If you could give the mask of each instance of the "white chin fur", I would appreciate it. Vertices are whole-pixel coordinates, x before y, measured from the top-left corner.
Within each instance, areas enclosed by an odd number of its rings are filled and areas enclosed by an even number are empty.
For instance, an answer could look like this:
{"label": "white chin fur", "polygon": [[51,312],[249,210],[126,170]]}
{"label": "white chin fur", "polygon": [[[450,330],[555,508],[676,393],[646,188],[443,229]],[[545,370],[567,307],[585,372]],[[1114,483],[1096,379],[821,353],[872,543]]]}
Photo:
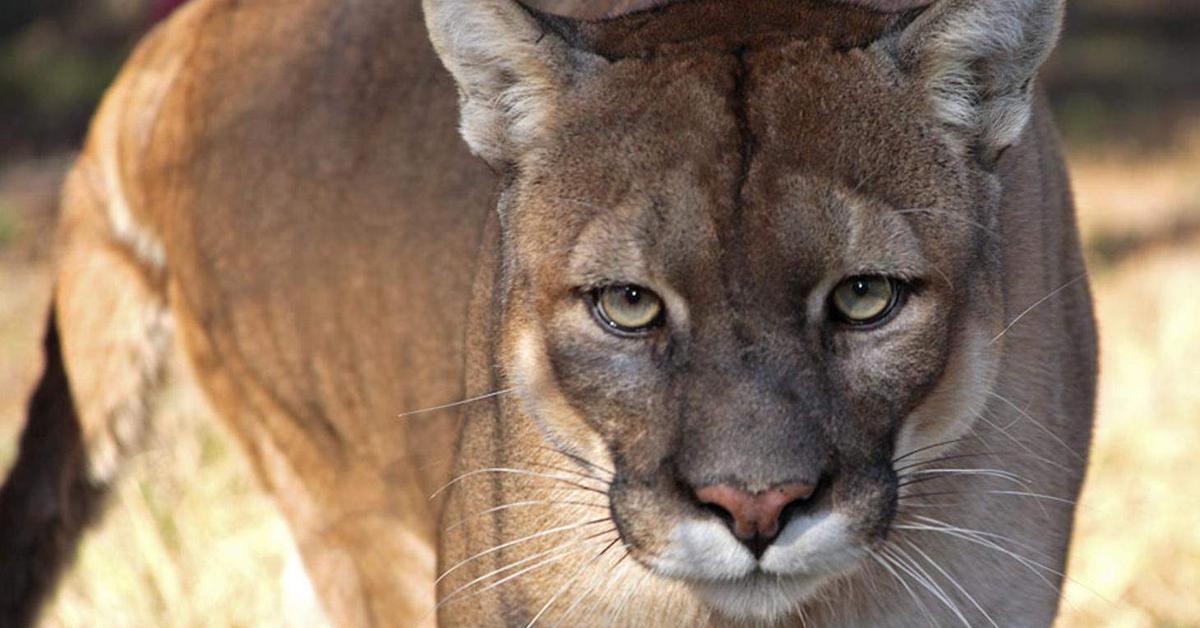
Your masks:
{"label": "white chin fur", "polygon": [[758,561],[720,522],[691,520],[678,523],[671,533],[669,546],[656,561],[656,571],[662,575],[686,580],[705,601],[726,617],[770,622],[781,619],[792,613],[822,584],[846,572],[862,558],[863,550],[854,543],[848,518],[840,514],[827,512],[792,520]]}
{"label": "white chin fur", "polygon": [[757,572],[751,577],[733,582],[710,582],[692,583],[692,588],[711,606],[722,615],[731,619],[770,623],[782,620],[795,613],[805,600],[815,592],[825,579],[788,578],[784,579]]}

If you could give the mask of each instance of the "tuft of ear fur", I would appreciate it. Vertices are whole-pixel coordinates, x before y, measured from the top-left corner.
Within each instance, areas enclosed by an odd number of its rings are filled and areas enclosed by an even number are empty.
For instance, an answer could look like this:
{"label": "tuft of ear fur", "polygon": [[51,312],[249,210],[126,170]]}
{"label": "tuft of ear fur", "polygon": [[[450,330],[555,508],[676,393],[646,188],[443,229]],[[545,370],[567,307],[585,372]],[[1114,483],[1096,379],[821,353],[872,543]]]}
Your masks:
{"label": "tuft of ear fur", "polygon": [[500,169],[514,162],[538,130],[546,126],[552,117],[556,98],[570,78],[572,53],[562,40],[542,27],[534,16],[515,0],[423,0],[425,20],[434,47],[442,61],[457,82],[460,98],[461,133],[474,153]]}
{"label": "tuft of ear fur", "polygon": [[984,162],[991,161],[1021,136],[1031,116],[1034,78],[1056,43],[1061,30],[1065,0],[942,0],[921,15],[901,36],[899,50],[902,60],[916,68],[924,83],[936,116],[954,131],[964,150],[976,149]]}

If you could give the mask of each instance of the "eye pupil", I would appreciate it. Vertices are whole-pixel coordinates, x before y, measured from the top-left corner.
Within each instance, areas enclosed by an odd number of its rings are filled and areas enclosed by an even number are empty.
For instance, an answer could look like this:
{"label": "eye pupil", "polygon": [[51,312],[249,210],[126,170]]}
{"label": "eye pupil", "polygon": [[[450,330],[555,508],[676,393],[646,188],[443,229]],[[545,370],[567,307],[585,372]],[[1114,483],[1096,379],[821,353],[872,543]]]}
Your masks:
{"label": "eye pupil", "polygon": [[595,290],[592,294],[593,310],[600,320],[607,328],[626,334],[642,333],[658,325],[661,321],[664,307],[660,297],[648,289],[632,285],[615,285]]}
{"label": "eye pupil", "polygon": [[853,325],[866,325],[885,320],[898,304],[903,285],[895,280],[884,276],[861,276],[847,279],[837,286],[830,296],[833,314],[839,321]]}

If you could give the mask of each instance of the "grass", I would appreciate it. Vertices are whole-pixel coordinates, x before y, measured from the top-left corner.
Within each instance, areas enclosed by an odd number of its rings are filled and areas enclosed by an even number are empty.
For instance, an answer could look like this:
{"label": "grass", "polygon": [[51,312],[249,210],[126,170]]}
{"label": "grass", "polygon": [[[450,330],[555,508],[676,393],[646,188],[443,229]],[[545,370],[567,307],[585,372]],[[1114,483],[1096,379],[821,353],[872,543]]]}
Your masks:
{"label": "grass", "polygon": [[1200,442],[1200,364],[1195,360],[1200,346],[1200,297],[1185,288],[1200,278],[1200,238],[1194,238],[1186,246],[1148,253],[1097,279],[1095,286],[1103,344],[1103,382],[1098,401],[1100,410],[1092,463],[1077,519],[1077,537],[1069,571],[1084,586],[1069,586],[1063,626],[1200,626],[1200,483],[1195,480],[1195,445]]}
{"label": "grass", "polygon": [[235,449],[235,444],[216,422],[202,419],[202,414],[174,414],[161,415],[148,451],[135,459],[111,496],[103,524],[83,542],[77,563],[50,607],[44,626],[94,626],[97,617],[114,626],[279,626],[287,613],[280,580],[286,565],[296,555],[288,531],[270,499],[257,488],[248,465]]}
{"label": "grass", "polygon": [[[1106,153],[1073,156],[1081,225],[1093,260],[1093,281],[1101,339],[1101,383],[1092,460],[1079,511],[1069,573],[1079,584],[1068,585],[1061,627],[1163,627],[1200,626],[1200,480],[1196,474],[1196,445],[1200,443],[1200,266],[1200,232],[1190,226],[1200,222],[1200,133],[1191,135],[1172,153],[1157,155]],[[1111,234],[1124,234],[1126,241],[1141,241],[1115,260],[1104,260],[1097,244],[1115,239]]]}
{"label": "grass", "polygon": [[[1090,148],[1071,155],[1083,233],[1089,248],[1102,345],[1102,374],[1094,450],[1079,513],[1060,628],[1140,628],[1200,626],[1200,482],[1195,455],[1200,433],[1200,233],[1188,226],[1200,222],[1200,120],[1194,121],[1195,132],[1170,150],[1147,155],[1142,149]],[[103,624],[117,626],[253,626],[302,625],[311,621],[304,579],[288,568],[297,559],[292,541],[270,498],[259,489],[237,447],[223,428],[200,411],[180,411],[159,418],[145,453],[136,457],[114,490],[104,522],[83,542],[78,561],[48,609],[43,625],[69,627]],[[39,368],[38,344],[50,276],[44,257],[33,261],[0,257],[0,433],[0,468],[10,459],[23,403]],[[42,233],[16,224],[13,233]]]}

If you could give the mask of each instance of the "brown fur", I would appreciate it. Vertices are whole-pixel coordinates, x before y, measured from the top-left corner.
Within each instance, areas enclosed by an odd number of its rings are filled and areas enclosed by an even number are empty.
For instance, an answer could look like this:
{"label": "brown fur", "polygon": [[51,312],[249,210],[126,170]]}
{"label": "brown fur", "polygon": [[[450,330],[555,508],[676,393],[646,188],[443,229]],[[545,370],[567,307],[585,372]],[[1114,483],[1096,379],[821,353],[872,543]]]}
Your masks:
{"label": "brown fur", "polygon": [[[338,625],[605,625],[785,623],[898,626],[957,617],[922,589],[911,595],[883,566],[862,557],[809,581],[748,579],[737,585],[656,573],[677,521],[720,522],[694,502],[689,488],[724,481],[754,491],[792,480],[825,486],[800,515],[837,507],[864,548],[918,546],[970,592],[972,603],[945,584],[971,624],[1048,625],[1056,611],[1058,574],[1039,573],[979,543],[894,528],[915,513],[1018,539],[1051,570],[1064,563],[1072,508],[986,491],[1033,491],[1068,500],[1077,494],[1089,439],[1095,368],[1094,332],[1065,173],[1045,105],[1037,103],[1031,125],[1014,126],[1029,88],[1007,64],[977,59],[980,112],[955,110],[934,99],[963,61],[939,37],[972,3],[946,0],[923,14],[882,14],[828,3],[754,0],[774,18],[759,23],[713,0],[699,0],[604,22],[579,22],[527,12],[506,0],[426,0],[434,45],[459,84],[463,134],[500,176],[472,157],[456,135],[455,86],[439,67],[415,2],[200,0],[144,41],[105,100],[68,189],[57,319],[93,479],[104,484],[146,420],[176,345],[217,411],[232,425],[288,518],[329,617]],[[893,323],[871,333],[829,325],[824,296],[844,276],[870,271],[901,275],[918,286]],[[662,294],[671,319],[664,332],[634,342],[600,330],[586,308],[585,289],[615,282],[646,284]],[[918,485],[922,492],[966,493],[958,502],[909,513],[897,456],[969,434],[909,459],[944,468],[1002,469],[1035,481],[1028,490],[985,476],[956,474]],[[453,409],[397,418],[398,413],[491,392],[497,395]],[[1047,50],[1054,36],[1032,29],[1022,46]],[[787,601],[788,609],[740,608],[745,600]],[[1013,62],[1033,73],[1045,50]],[[939,465],[935,458],[981,454]]]}

